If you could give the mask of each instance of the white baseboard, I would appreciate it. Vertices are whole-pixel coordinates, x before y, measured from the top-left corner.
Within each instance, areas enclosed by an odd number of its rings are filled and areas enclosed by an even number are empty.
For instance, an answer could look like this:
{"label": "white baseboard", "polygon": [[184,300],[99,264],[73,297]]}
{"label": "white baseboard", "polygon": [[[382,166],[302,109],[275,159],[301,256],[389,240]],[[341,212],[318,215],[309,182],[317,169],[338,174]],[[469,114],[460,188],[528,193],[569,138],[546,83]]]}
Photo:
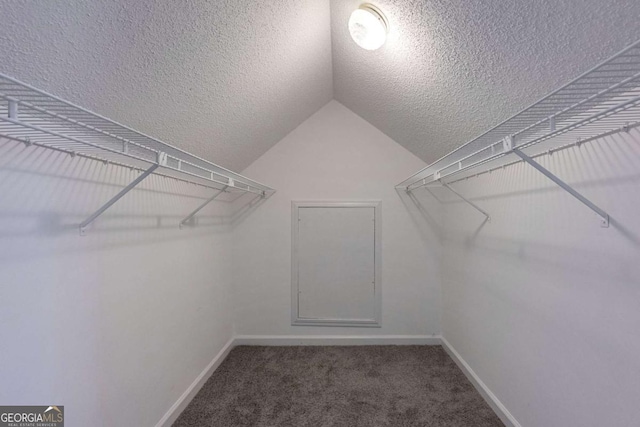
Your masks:
{"label": "white baseboard", "polygon": [[450,356],[467,377],[484,399],[507,427],[521,427],[521,425],[484,383],[445,338],[441,336],[441,342],[444,349]]}
{"label": "white baseboard", "polygon": [[156,425],[156,427],[170,427],[199,391],[213,373],[220,365],[228,355],[231,350],[235,347],[234,338],[231,338],[201,373],[160,420]]}
{"label": "white baseboard", "polygon": [[264,336],[262,335],[240,335],[235,337],[234,345],[273,346],[296,346],[300,345],[309,346],[334,345],[341,346],[366,345],[440,345],[440,336],[436,335],[405,335],[353,336],[325,335],[312,336],[308,335],[303,336],[285,335]]}

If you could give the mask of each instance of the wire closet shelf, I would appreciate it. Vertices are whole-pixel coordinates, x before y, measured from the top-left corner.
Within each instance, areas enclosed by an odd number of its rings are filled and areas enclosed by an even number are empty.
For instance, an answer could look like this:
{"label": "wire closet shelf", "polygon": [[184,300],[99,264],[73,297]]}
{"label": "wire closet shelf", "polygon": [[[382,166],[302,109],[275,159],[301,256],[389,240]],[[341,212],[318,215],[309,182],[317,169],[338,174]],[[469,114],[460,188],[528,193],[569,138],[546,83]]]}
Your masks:
{"label": "wire closet shelf", "polygon": [[[533,158],[571,147],[640,126],[640,40],[537,102],[419,171],[397,185],[397,189],[410,191],[437,183],[445,185],[495,170],[515,162],[526,161],[553,180],[548,171],[539,169]],[[555,181],[571,193],[564,183]],[[604,218],[605,212],[596,212]]]}
{"label": "wire closet shelf", "polygon": [[138,177],[103,205],[79,225],[80,234],[84,235],[87,227],[108,209],[149,175],[155,174],[217,190],[212,196],[180,222],[180,228],[191,221],[198,212],[222,193],[238,193],[242,194],[251,193],[263,198],[274,193],[273,189],[173,146],[21,82],[0,73],[0,138],[21,142],[28,146],[35,146],[90,159],[125,167],[142,172]]}
{"label": "wire closet shelf", "polygon": [[152,173],[226,192],[247,192],[265,196],[276,190],[140,132],[0,73],[0,137],[61,152],[143,171],[149,171],[149,165]]}

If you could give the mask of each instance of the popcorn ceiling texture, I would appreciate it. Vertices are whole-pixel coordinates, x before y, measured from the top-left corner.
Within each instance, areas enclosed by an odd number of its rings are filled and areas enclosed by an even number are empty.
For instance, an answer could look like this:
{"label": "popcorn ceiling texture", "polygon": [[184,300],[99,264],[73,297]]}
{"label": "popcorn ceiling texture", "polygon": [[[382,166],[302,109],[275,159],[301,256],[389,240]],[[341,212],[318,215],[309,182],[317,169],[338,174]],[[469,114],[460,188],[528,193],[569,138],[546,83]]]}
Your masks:
{"label": "popcorn ceiling texture", "polygon": [[234,170],[242,170],[334,97],[428,163],[492,126],[639,38],[640,1],[565,0],[559,1],[521,0],[490,2],[479,0],[375,0],[389,18],[391,29],[386,45],[373,53],[357,47],[348,34],[347,20],[361,0],[189,1],[160,0],[151,2],[126,0],[98,1],[65,0],[47,1],[0,1],[0,71],[95,111]]}
{"label": "popcorn ceiling texture", "polygon": [[350,13],[360,4],[361,0],[331,0],[334,83],[334,97],[426,162],[431,162],[493,126],[640,38],[640,0],[568,0],[552,1],[530,0],[492,1],[480,0],[374,0],[390,20],[390,31],[386,44],[376,51],[366,52],[349,39],[347,24]]}
{"label": "popcorn ceiling texture", "polygon": [[146,1],[122,0],[84,1],[80,0],[24,1],[0,1],[0,71],[127,125],[234,170],[242,170],[333,97],[329,0],[295,0],[261,1],[234,0],[218,1],[197,0],[189,1],[163,0]]}

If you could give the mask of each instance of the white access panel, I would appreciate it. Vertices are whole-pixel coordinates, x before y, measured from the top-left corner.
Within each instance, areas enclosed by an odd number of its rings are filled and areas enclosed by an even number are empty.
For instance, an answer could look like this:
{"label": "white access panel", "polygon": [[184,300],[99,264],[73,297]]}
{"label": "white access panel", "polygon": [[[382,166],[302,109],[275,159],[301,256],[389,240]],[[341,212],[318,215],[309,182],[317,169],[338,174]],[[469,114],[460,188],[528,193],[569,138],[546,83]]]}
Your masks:
{"label": "white access panel", "polygon": [[294,236],[293,301],[294,325],[370,326],[379,326],[379,290],[377,270],[378,259],[377,223],[379,219],[379,203],[294,203]]}

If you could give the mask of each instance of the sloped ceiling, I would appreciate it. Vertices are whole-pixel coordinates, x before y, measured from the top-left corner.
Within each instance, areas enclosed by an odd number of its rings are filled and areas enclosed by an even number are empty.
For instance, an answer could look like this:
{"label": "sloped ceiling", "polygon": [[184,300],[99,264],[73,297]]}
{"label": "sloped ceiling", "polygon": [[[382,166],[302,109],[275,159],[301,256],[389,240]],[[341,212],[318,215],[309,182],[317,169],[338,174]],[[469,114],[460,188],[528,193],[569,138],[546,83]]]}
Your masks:
{"label": "sloped ceiling", "polygon": [[639,38],[640,3],[636,0],[570,0],[552,1],[530,0],[493,1],[479,0],[374,0],[389,18],[391,29],[387,42],[379,51],[364,51],[352,42],[347,30],[348,17],[361,0],[279,0],[259,2],[242,0],[144,1],[122,0],[60,0],[52,1],[0,1],[0,71],[237,171],[244,169],[299,124],[334,97],[428,163],[505,118]]}
{"label": "sloped ceiling", "polygon": [[233,170],[242,170],[333,97],[329,0],[281,0],[277,1],[210,0],[93,0],[13,1],[0,1],[0,71],[144,132]]}
{"label": "sloped ceiling", "polygon": [[334,97],[422,159],[429,163],[493,126],[640,38],[640,0],[508,0],[498,1],[476,0],[374,0],[390,21],[390,31],[386,43],[379,50],[371,52],[359,48],[349,37],[347,25],[350,14],[362,2],[357,0],[331,0],[334,82]]}

